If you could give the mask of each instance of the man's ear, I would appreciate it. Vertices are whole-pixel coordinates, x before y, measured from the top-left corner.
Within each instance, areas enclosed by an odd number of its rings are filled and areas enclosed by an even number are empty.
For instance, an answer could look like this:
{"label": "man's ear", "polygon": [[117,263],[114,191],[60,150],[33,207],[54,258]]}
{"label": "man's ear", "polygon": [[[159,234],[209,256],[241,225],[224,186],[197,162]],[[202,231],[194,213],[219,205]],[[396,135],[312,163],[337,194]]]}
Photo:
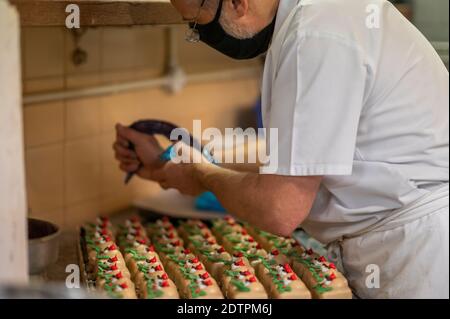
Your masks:
{"label": "man's ear", "polygon": [[249,0],[231,0],[231,3],[236,13],[239,18],[244,16],[248,13],[249,5]]}

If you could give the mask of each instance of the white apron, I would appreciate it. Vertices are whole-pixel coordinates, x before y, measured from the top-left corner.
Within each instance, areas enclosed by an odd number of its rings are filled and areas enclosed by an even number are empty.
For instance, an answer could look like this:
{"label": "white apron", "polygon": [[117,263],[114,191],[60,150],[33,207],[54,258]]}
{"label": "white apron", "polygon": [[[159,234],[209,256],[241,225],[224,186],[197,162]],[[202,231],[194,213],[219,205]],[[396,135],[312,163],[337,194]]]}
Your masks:
{"label": "white apron", "polygon": [[[362,298],[449,298],[449,205],[448,184],[442,184],[438,189],[431,190],[422,188],[416,192],[401,191],[402,194],[411,194],[414,198],[403,198],[402,203],[411,203],[396,210],[384,211],[382,215],[374,211],[373,216],[376,221],[370,220],[365,224],[351,219],[346,225],[337,225],[333,230],[318,221],[315,231],[324,231],[330,239],[341,238],[329,245],[330,257],[338,264],[345,274],[356,296]],[[285,16],[279,17],[279,27],[268,54],[266,63],[272,67],[266,68],[263,83],[263,102],[267,107],[262,108],[266,127],[270,127],[269,119],[277,117],[277,113],[286,110],[281,108],[275,109],[271,104],[273,96],[273,85],[282,61],[282,49],[286,47],[284,42],[291,23],[300,6],[315,2],[310,0],[302,0],[295,5],[286,1],[279,2],[291,11]],[[374,270],[380,270],[379,278],[375,278]],[[388,184],[380,183],[382,187],[390,188]],[[295,176],[302,176],[302,174],[289,174]],[[356,197],[361,195],[352,193]],[[331,234],[338,234],[334,238]]]}
{"label": "white apron", "polygon": [[[329,245],[329,255],[343,270],[356,296],[362,298],[449,298],[449,184],[446,185],[424,196],[418,200],[403,208],[393,212],[386,218],[358,233],[349,235]],[[374,280],[374,268],[379,270],[380,276]]]}

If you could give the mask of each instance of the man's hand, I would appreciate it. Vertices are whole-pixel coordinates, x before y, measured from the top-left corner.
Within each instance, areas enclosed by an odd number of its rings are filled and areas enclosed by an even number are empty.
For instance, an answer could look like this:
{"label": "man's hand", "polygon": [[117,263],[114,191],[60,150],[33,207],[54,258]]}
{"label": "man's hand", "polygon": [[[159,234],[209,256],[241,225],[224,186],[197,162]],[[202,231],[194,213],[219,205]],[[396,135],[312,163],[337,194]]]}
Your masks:
{"label": "man's hand", "polygon": [[[137,175],[146,179],[152,179],[152,173],[163,166],[165,164],[158,158],[163,151],[162,148],[154,137],[146,134],[141,133],[127,127],[117,124],[116,127],[116,142],[112,145],[115,152],[115,157],[120,163],[119,167],[123,171],[129,173],[134,172],[138,169]],[[135,150],[133,151],[128,148],[130,143],[134,144]],[[143,166],[139,169],[140,162]]]}
{"label": "man's hand", "polygon": [[195,165],[203,165],[201,164],[178,164],[171,162],[167,162],[163,167],[159,169],[154,171],[152,175],[152,179],[160,184],[163,189],[177,189],[181,193],[187,195],[196,196],[206,191],[203,186],[198,179],[195,173]]}

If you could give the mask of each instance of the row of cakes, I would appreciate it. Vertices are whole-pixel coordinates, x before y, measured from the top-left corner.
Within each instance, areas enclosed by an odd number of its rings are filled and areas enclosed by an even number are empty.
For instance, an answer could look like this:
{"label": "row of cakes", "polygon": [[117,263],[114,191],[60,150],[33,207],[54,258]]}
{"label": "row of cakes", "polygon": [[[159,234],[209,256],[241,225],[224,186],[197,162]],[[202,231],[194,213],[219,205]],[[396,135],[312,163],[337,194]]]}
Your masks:
{"label": "row of cakes", "polygon": [[[279,237],[259,230],[247,224],[243,225],[230,217],[213,221],[212,229],[199,220],[189,220],[181,223],[177,230],[167,217],[150,224],[146,231],[138,218],[131,218],[119,226],[116,240],[111,222],[106,218],[98,218],[95,223],[86,225],[85,239],[88,252],[88,272],[98,288],[114,298],[143,298],[147,299],[198,298],[223,298],[222,293],[227,298],[234,299],[293,298],[351,298],[351,293],[346,280],[333,264],[310,249],[305,251],[294,239]],[[150,236],[155,245],[150,245]]]}
{"label": "row of cakes", "polygon": [[180,297],[188,299],[223,299],[223,295],[215,279],[206,268],[202,261],[189,249],[184,246],[184,241],[180,236],[175,227],[168,218],[162,218],[150,224],[147,228],[148,233],[164,265],[167,272],[177,285]]}
{"label": "row of cakes", "polygon": [[275,299],[311,299],[311,293],[293,270],[287,257],[282,254],[276,249],[265,250],[262,246],[254,237],[250,235],[246,229],[232,217],[226,217],[223,219],[213,221],[212,231],[225,248],[228,251],[236,256],[240,256],[249,260],[250,265],[255,269],[256,276],[261,282],[270,298]]}
{"label": "row of cakes", "polygon": [[117,234],[117,241],[122,252],[123,252],[126,264],[130,272],[132,281],[134,282],[139,297],[143,299],[179,299],[178,290],[174,283],[169,277],[162,263],[160,258],[153,245],[151,245],[145,229],[138,217],[132,217],[119,226]]}
{"label": "row of cakes", "polygon": [[337,270],[335,264],[328,261],[325,257],[318,254],[312,249],[304,249],[295,239],[291,238],[280,237],[257,229],[252,226],[245,224],[246,228],[253,238],[261,244],[261,246],[270,251],[274,251],[278,252],[280,256],[284,256],[292,267],[309,289],[314,299],[352,299],[352,292],[345,277]]}
{"label": "row of cakes", "polygon": [[135,287],[123,256],[121,252],[116,244],[111,222],[107,218],[101,217],[94,222],[84,226],[85,231],[84,236],[84,240],[86,244],[87,256],[87,270],[89,279],[94,280],[96,288],[99,292],[103,292],[108,296],[112,298],[121,298],[132,299],[136,298]]}
{"label": "row of cakes", "polygon": [[247,258],[238,253],[233,254],[227,251],[223,246],[219,244],[216,238],[206,224],[199,220],[189,220],[180,223],[178,231],[183,240],[188,243],[188,248],[196,254],[219,284],[225,297],[229,299],[267,299],[268,297],[264,287],[257,277],[253,268]]}

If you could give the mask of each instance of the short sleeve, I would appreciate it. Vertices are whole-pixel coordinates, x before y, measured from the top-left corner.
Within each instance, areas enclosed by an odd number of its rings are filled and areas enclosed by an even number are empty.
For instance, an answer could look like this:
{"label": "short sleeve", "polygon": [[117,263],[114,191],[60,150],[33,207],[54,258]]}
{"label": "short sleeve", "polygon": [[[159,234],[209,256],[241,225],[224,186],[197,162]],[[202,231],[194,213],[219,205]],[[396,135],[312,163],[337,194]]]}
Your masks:
{"label": "short sleeve", "polygon": [[302,176],[351,175],[352,171],[359,121],[361,115],[365,92],[367,72],[361,51],[352,43],[336,36],[311,33],[291,36],[284,44],[272,86],[271,105],[267,128],[277,130],[278,142],[274,149],[273,144],[269,147],[271,154],[271,166],[273,166],[273,152],[275,151],[278,158],[274,167],[274,173],[279,175]]}

